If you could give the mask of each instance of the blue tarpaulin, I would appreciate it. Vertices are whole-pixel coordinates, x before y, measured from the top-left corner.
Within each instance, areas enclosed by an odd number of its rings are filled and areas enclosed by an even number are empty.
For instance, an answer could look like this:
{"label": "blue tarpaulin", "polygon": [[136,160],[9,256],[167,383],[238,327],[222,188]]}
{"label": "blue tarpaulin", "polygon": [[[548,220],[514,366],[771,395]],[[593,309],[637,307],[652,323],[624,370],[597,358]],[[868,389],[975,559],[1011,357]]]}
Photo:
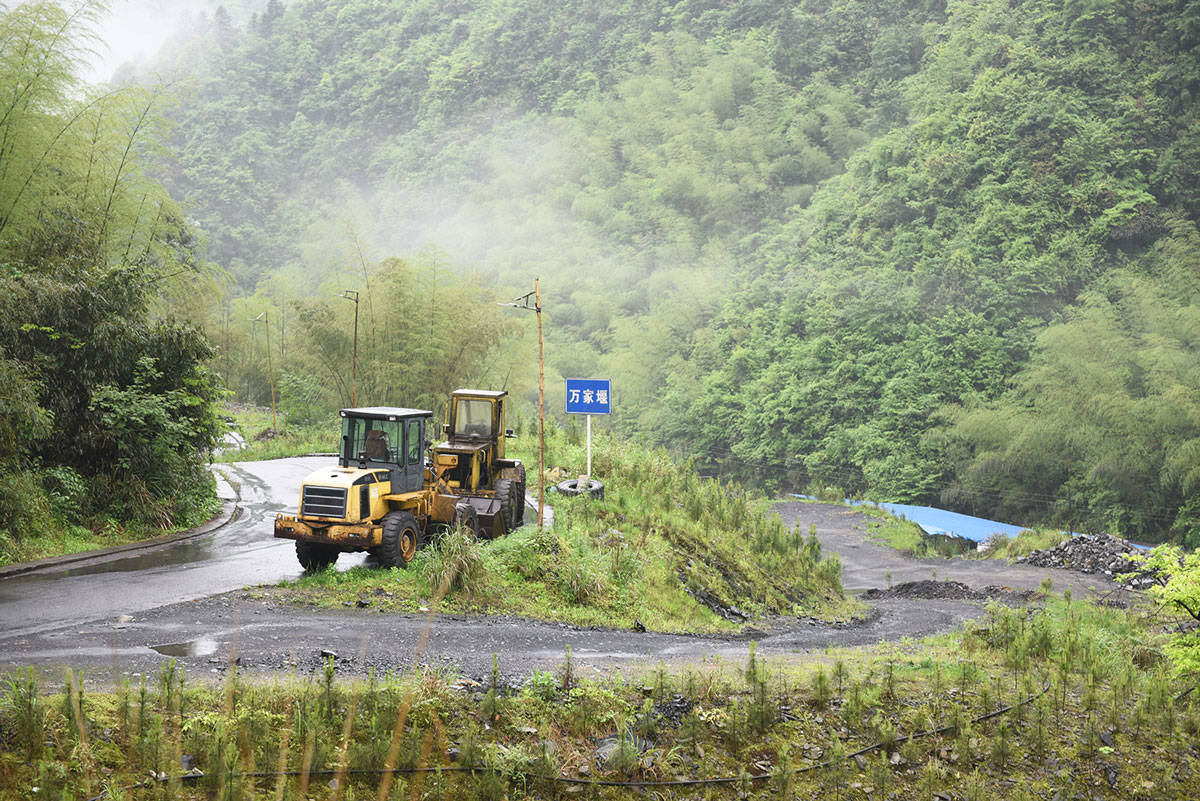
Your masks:
{"label": "blue tarpaulin", "polygon": [[[1008,536],[1014,536],[1026,528],[931,507],[883,502],[876,503],[871,502],[847,500],[846,503],[855,506],[870,505],[879,507],[898,517],[902,517],[915,523],[927,534],[965,538],[976,543],[981,543],[993,534],[999,533]],[[797,495],[810,500],[811,496]]]}
{"label": "blue tarpaulin", "polygon": [[[873,506],[883,509],[893,515],[914,522],[928,535],[955,537],[981,543],[994,533],[1011,537],[1028,528],[930,507],[884,502],[857,501],[846,499],[845,503],[852,506]],[[1152,545],[1130,541],[1131,546],[1139,550],[1149,550]],[[794,497],[810,500],[819,500],[812,496],[794,493]],[[1080,536],[1077,532],[1070,536]]]}
{"label": "blue tarpaulin", "polygon": [[[1013,537],[1026,527],[1013,525],[930,507],[890,503],[874,504],[898,517],[902,517],[915,523],[928,534],[960,537],[979,543],[996,533]],[[864,505],[864,502],[851,502],[855,505]]]}

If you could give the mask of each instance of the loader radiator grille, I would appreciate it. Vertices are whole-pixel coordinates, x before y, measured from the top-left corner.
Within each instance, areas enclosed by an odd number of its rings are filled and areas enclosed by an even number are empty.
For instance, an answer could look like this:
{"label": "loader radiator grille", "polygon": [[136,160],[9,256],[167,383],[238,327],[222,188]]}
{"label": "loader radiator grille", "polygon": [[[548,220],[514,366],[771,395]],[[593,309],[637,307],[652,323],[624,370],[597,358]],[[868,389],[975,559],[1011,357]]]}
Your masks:
{"label": "loader radiator grille", "polygon": [[303,492],[301,507],[301,515],[310,516],[345,519],[347,493],[344,488],[334,488],[314,486],[306,486]]}

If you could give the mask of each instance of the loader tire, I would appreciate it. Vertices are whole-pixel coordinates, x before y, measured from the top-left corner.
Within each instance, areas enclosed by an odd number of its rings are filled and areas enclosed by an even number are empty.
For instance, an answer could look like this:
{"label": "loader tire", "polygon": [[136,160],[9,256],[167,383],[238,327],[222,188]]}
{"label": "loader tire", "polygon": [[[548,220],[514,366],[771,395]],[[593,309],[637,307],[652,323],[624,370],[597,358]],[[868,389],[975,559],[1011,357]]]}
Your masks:
{"label": "loader tire", "polygon": [[403,511],[392,511],[383,518],[381,544],[372,551],[382,567],[406,568],[413,558],[423,539],[422,533],[415,518],[411,513]]}
{"label": "loader tire", "polygon": [[340,553],[337,548],[320,543],[313,543],[298,540],[295,544],[297,558],[306,573],[318,572],[333,564],[337,559]]}
{"label": "loader tire", "polygon": [[495,482],[494,489],[496,497],[500,500],[502,511],[506,525],[506,530],[512,530],[521,525],[517,519],[518,507],[515,492],[516,488],[510,479],[500,479]]}
{"label": "loader tire", "polygon": [[469,502],[461,501],[456,504],[452,521],[452,527],[462,527],[468,534],[471,539],[477,539],[480,533],[479,528],[478,516],[474,507]]}
{"label": "loader tire", "polygon": [[526,491],[526,472],[523,465],[518,465],[518,476],[514,482],[514,499],[515,503],[514,514],[514,523],[513,528],[519,528],[524,522],[526,507],[525,495]]}

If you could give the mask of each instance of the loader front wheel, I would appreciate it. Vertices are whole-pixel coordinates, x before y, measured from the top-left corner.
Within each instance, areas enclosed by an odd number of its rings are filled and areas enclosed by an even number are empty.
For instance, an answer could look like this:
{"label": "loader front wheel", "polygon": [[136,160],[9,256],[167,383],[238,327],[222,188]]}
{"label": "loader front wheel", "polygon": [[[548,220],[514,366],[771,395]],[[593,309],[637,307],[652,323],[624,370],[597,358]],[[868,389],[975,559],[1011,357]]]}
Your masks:
{"label": "loader front wheel", "polygon": [[340,552],[335,547],[319,543],[313,543],[302,541],[296,541],[295,547],[298,560],[306,573],[319,572],[335,562]]}
{"label": "loader front wheel", "polygon": [[516,488],[514,482],[508,479],[502,479],[495,482],[494,489],[496,497],[500,500],[506,526],[506,531],[517,528],[521,523],[517,518],[520,506],[515,498]]}
{"label": "loader front wheel", "polygon": [[466,531],[471,539],[476,539],[479,534],[479,525],[477,512],[469,502],[461,501],[456,504],[453,517],[452,526],[456,527],[460,527]]}
{"label": "loader front wheel", "polygon": [[415,556],[416,551],[420,545],[422,538],[420,529],[415,518],[411,513],[402,511],[392,511],[383,518],[381,544],[372,551],[382,566],[389,567],[406,568]]}

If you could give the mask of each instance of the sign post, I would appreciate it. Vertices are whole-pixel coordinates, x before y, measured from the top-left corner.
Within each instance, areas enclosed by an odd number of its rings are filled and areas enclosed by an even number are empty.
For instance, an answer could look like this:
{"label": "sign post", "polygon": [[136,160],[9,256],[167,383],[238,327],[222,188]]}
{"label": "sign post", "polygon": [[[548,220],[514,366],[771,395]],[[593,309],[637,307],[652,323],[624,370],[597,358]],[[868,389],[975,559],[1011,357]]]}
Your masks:
{"label": "sign post", "polygon": [[566,414],[582,414],[586,416],[587,445],[587,474],[590,480],[591,474],[591,419],[594,414],[611,414],[611,383],[609,379],[589,379],[567,378],[566,383]]}

